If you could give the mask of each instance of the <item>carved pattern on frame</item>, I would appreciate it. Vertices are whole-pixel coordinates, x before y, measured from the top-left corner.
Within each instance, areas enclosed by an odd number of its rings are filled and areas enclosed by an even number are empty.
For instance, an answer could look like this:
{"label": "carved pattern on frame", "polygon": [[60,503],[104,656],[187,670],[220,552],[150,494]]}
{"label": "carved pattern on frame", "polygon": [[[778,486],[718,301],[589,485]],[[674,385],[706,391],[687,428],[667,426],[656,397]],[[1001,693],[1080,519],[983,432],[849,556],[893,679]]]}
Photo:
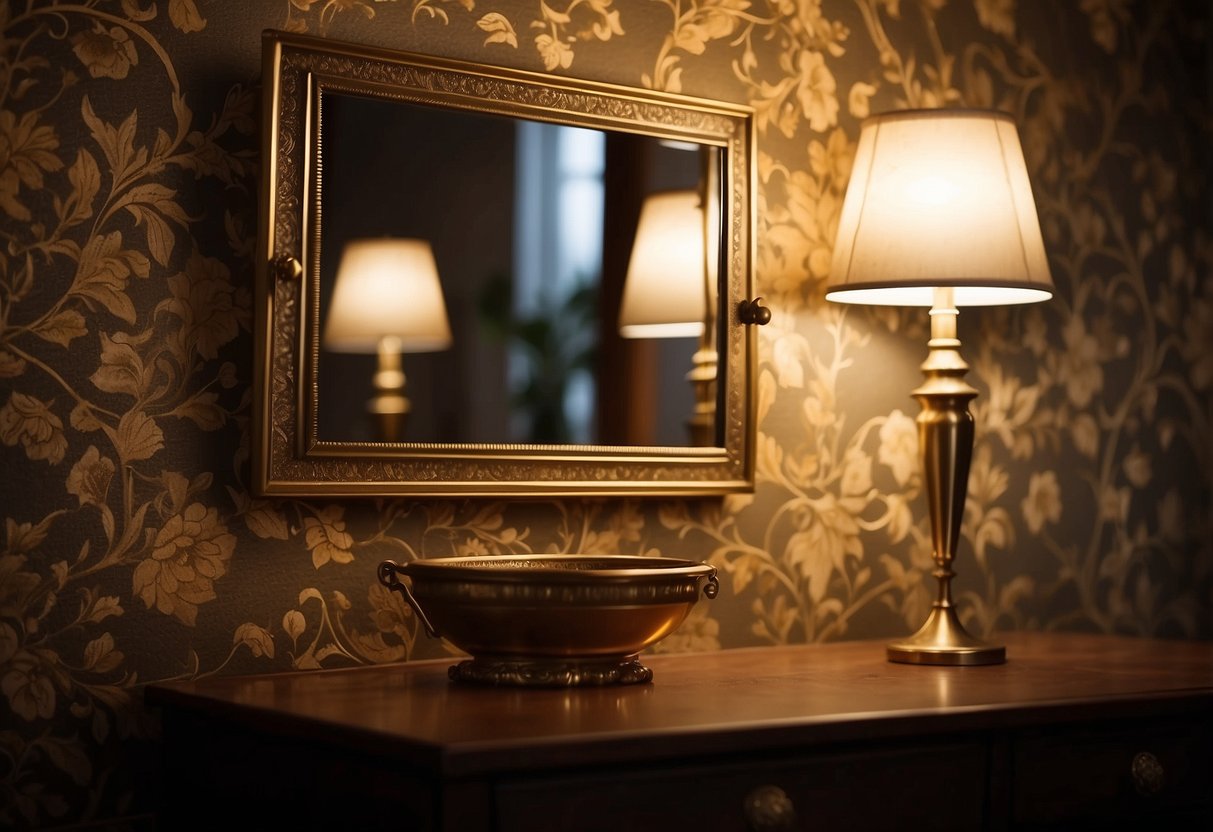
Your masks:
{"label": "carved pattern on frame", "polygon": [[[630,98],[626,89],[598,92],[552,87],[538,79],[472,75],[466,70],[399,63],[373,49],[367,56],[301,51],[283,44],[279,64],[272,257],[294,257],[305,265],[302,282],[271,274],[269,290],[274,304],[269,393],[273,427],[269,436],[268,479],[308,492],[308,486],[350,486],[348,493],[379,493],[378,484],[388,484],[392,493],[418,493],[402,484],[435,485],[428,493],[477,493],[477,484],[493,486],[486,491],[500,494],[505,486],[518,485],[518,493],[704,493],[733,490],[747,479],[747,390],[726,378],[723,430],[727,453],[707,457],[685,453],[686,449],[492,445],[462,446],[412,444],[401,454],[388,457],[382,445],[320,442],[304,423],[299,395],[304,386],[316,396],[317,333],[310,333],[311,354],[303,356],[298,328],[318,326],[305,309],[318,301],[318,277],[305,255],[300,222],[305,207],[318,211],[304,178],[312,143],[320,141],[304,124],[315,90],[367,90],[366,85],[384,85],[373,94],[388,99],[459,106],[515,116],[535,116],[551,122],[610,127],[626,126],[720,142],[728,152],[733,184],[750,180],[749,121],[738,114]],[[728,220],[731,255],[726,277],[729,297],[740,297],[744,292],[751,245],[747,188],[733,187]],[[721,351],[722,365],[746,372],[747,332],[729,308]],[[312,227],[309,246],[319,245],[319,222]],[[347,493],[338,488],[322,488],[327,493]],[[491,456],[460,455],[470,450]]]}
{"label": "carved pattern on frame", "polygon": [[386,96],[430,103],[449,101],[453,95],[473,100],[483,109],[488,101],[510,113],[533,112],[549,120],[559,120],[559,113],[578,113],[582,125],[586,115],[627,124],[666,128],[681,128],[726,139],[736,132],[736,120],[714,112],[627,98],[623,95],[564,89],[536,81],[486,76],[469,76],[466,72],[396,63],[392,60],[338,55],[314,55],[286,52],[282,64],[294,74],[313,73],[389,86],[393,89]]}

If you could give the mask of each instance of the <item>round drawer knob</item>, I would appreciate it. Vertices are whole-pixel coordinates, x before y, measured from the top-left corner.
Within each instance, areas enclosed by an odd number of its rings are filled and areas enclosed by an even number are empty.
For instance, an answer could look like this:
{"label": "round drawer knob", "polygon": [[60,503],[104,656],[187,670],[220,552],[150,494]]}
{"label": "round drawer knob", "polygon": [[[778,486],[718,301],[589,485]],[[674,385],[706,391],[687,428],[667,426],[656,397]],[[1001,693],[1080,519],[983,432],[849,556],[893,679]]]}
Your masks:
{"label": "round drawer knob", "polygon": [[782,789],[773,785],[764,785],[755,788],[748,793],[744,800],[744,812],[747,828],[753,832],[781,832],[794,829],[795,819],[795,811],[792,801]]}
{"label": "round drawer knob", "polygon": [[1165,784],[1165,771],[1162,765],[1154,755],[1148,752],[1141,752],[1136,754],[1132,762],[1131,771],[1135,787],[1138,793],[1147,796],[1154,796],[1161,792]]}

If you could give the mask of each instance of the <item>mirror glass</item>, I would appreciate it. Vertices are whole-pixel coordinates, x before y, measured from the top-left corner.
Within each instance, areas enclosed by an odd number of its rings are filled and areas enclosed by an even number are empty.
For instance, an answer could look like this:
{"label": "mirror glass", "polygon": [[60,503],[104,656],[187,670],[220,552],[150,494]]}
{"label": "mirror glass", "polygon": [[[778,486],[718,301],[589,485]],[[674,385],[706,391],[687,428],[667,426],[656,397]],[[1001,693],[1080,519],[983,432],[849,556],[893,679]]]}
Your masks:
{"label": "mirror glass", "polygon": [[746,106],[416,55],[269,30],[263,34],[263,177],[256,283],[253,486],[258,495],[501,495],[710,494],[752,490],[754,471],[752,277],[755,174],[754,113]]}

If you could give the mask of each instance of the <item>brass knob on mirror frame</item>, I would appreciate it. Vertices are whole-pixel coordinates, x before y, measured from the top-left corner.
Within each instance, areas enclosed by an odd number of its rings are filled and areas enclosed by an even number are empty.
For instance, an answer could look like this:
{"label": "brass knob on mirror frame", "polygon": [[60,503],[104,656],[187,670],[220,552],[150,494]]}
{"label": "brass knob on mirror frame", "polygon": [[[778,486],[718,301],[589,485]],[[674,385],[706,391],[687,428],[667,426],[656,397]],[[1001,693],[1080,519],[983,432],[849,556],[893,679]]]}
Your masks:
{"label": "brass knob on mirror frame", "polygon": [[1135,755],[1132,762],[1131,771],[1134,784],[1138,793],[1146,797],[1158,795],[1165,787],[1165,770],[1161,763],[1152,753],[1143,751]]}
{"label": "brass knob on mirror frame", "polygon": [[792,801],[782,789],[773,785],[763,785],[753,789],[744,797],[743,808],[746,825],[750,832],[784,832],[795,829],[796,816],[795,809]]}
{"label": "brass knob on mirror frame", "polygon": [[768,307],[761,305],[762,297],[751,300],[742,300],[738,306],[738,317],[741,324],[763,326],[770,322],[772,315],[771,311]]}
{"label": "brass knob on mirror frame", "polygon": [[292,280],[299,280],[303,275],[303,264],[295,257],[288,254],[283,254],[273,258],[272,265],[274,274],[281,279]]}

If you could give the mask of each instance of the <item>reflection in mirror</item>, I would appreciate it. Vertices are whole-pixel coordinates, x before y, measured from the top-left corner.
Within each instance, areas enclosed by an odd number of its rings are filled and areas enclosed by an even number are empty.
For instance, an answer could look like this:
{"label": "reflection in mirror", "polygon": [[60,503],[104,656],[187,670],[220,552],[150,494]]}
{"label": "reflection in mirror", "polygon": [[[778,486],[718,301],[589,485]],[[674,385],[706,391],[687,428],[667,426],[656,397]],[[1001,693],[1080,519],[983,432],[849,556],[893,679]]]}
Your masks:
{"label": "reflection in mirror", "polygon": [[624,338],[666,338],[693,337],[699,340],[687,378],[695,390],[694,408],[686,420],[689,441],[704,447],[717,442],[715,393],[718,362],[714,341],[716,249],[707,243],[716,239],[711,217],[717,215],[708,202],[706,187],[652,193],[645,198],[638,221],[619,314],[619,331]]}
{"label": "reflection in mirror", "polygon": [[374,423],[374,436],[384,441],[400,441],[404,435],[411,405],[406,394],[401,354],[433,352],[449,348],[452,340],[442,291],[431,247],[426,240],[385,238],[352,240],[344,244],[324,325],[321,348],[334,352],[375,354],[378,364],[372,379],[374,394],[367,402],[367,412]]}
{"label": "reflection in mirror", "polygon": [[[323,330],[318,370],[317,434],[322,441],[708,446],[722,443],[716,419],[715,303],[718,294],[719,154],[714,147],[326,91],[320,135],[324,206],[320,227],[320,313]],[[430,253],[423,279],[415,269],[379,285],[354,270],[375,251],[375,240],[402,265],[408,259],[402,245]],[[676,194],[684,225],[654,230],[646,224]],[[628,318],[684,318],[682,328],[645,331]]]}

